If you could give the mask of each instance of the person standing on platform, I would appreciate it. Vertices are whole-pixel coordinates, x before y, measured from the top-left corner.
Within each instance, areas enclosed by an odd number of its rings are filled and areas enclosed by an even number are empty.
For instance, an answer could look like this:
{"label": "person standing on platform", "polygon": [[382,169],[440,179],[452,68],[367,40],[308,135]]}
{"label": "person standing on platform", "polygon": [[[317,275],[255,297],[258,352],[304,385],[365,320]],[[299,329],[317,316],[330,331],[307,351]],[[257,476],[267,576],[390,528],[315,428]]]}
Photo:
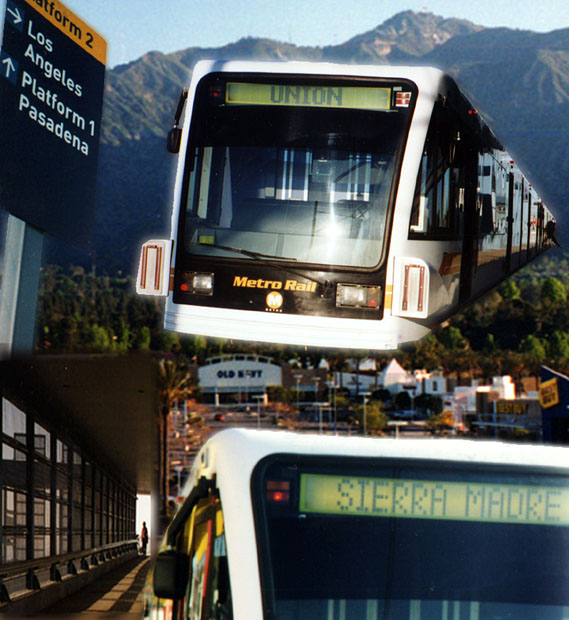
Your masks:
{"label": "person standing on platform", "polygon": [[140,543],[142,555],[146,555],[146,552],[149,538],[148,533],[147,527],[146,526],[146,522],[143,522],[140,537]]}

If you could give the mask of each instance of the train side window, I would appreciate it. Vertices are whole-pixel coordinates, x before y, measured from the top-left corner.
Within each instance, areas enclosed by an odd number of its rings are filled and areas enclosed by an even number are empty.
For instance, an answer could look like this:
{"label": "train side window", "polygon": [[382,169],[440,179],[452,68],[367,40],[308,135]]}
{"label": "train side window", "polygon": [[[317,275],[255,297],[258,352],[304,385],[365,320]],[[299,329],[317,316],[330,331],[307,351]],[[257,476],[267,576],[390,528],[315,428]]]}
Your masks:
{"label": "train side window", "polygon": [[187,537],[188,553],[190,560],[190,576],[183,614],[185,620],[203,620],[211,618],[230,620],[232,616],[232,609],[223,515],[219,500],[206,499],[198,503],[189,525],[191,531]]}
{"label": "train side window", "polygon": [[409,229],[409,238],[461,238],[463,227],[462,217],[464,202],[464,185],[465,173],[461,158],[456,155],[461,146],[459,138],[460,134],[457,124],[448,111],[436,104],[424,147],[422,161],[418,173],[414,199],[412,207]]}

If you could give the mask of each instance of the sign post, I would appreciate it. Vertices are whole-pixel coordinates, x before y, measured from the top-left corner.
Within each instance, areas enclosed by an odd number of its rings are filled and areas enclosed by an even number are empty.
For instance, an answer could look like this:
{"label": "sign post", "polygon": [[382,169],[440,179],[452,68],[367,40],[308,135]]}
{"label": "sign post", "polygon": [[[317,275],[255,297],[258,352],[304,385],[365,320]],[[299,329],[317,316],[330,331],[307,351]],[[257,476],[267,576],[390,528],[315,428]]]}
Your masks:
{"label": "sign post", "polygon": [[[57,0],[6,0],[2,46],[0,51],[0,207],[10,212],[0,304],[0,346],[5,353],[21,347],[21,352],[31,353],[30,345],[12,339],[14,326],[21,325],[20,329],[31,343],[34,326],[43,233],[47,233],[71,245],[89,252],[92,223],[94,219],[96,177],[106,58],[106,41],[87,24]],[[29,269],[35,269],[38,255],[37,274],[32,277]],[[23,317],[33,314],[31,326]],[[26,299],[26,309],[18,299]]]}

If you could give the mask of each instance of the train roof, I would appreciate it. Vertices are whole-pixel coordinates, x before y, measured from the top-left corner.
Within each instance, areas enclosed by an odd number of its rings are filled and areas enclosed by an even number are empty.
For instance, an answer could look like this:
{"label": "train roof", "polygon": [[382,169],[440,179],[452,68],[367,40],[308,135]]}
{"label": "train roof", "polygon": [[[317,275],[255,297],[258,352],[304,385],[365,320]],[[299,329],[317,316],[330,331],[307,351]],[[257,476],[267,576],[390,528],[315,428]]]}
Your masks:
{"label": "train roof", "polygon": [[565,469],[569,474],[569,448],[554,446],[506,443],[497,441],[483,441],[449,438],[401,439],[350,437],[263,430],[229,429],[220,432],[209,439],[199,452],[191,479],[203,476],[210,478],[224,470],[234,473],[238,470],[249,478],[257,463],[267,456],[279,454],[288,454],[312,456],[416,459],[437,462],[451,461],[468,464],[518,466],[553,469]]}
{"label": "train roof", "polygon": [[215,72],[234,72],[257,73],[286,74],[329,75],[338,75],[350,77],[369,77],[402,79],[403,78],[410,79],[418,83],[429,83],[438,82],[449,75],[437,68],[429,66],[370,65],[345,64],[322,62],[293,61],[221,60],[201,60],[196,63],[193,72],[194,76],[200,76]]}
{"label": "train roof", "polygon": [[468,117],[469,111],[475,107],[469,100],[470,96],[456,81],[451,75],[440,69],[430,66],[378,65],[366,65],[300,61],[215,60],[199,60],[194,67],[192,77],[194,88],[202,77],[208,74],[217,72],[294,75],[333,76],[364,79],[377,78],[412,81],[417,86],[420,100],[427,101],[429,106],[441,95],[448,99],[448,103],[467,118],[477,132],[484,132],[487,142],[493,143],[496,149],[503,149],[503,146],[478,112],[474,115]]}

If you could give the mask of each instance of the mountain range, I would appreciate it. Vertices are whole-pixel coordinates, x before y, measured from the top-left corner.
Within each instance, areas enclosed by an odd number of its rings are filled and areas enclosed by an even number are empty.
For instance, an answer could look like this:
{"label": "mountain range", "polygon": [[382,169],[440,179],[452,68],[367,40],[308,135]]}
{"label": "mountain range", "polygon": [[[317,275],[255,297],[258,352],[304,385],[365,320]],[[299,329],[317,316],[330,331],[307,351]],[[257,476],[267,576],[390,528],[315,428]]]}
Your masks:
{"label": "mountain range", "polygon": [[248,38],[217,48],[192,47],[170,54],[151,51],[135,61],[107,71],[97,190],[97,224],[93,242],[98,268],[110,272],[118,270],[134,272],[140,241],[169,234],[171,199],[176,158],[166,152],[165,137],[172,123],[181,87],[188,85],[192,68],[198,59],[260,59],[324,61],[358,64],[396,64],[436,66],[451,73],[465,89],[556,216],[561,230],[569,230],[569,217],[565,218],[569,195],[569,147],[569,28],[542,33],[501,28],[487,28],[459,19],[446,19],[431,13],[406,11],[397,14],[382,24],[339,45],[319,47],[304,47],[267,39]]}

